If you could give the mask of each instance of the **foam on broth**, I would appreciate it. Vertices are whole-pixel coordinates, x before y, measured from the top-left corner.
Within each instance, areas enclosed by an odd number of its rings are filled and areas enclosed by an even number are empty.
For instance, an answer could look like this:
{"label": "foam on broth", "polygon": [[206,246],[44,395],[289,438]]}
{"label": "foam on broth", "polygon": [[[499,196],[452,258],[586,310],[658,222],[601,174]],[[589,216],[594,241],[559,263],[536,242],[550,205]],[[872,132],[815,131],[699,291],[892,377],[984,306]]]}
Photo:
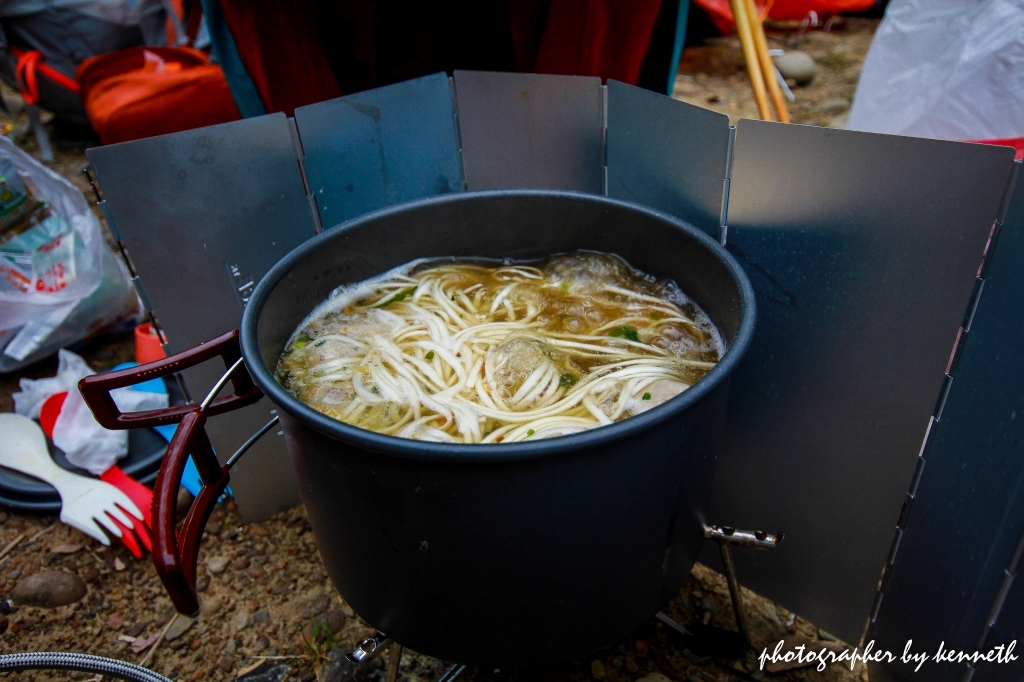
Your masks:
{"label": "foam on broth", "polygon": [[364,282],[337,289],[301,323],[287,343],[275,372],[278,381],[300,400],[327,415],[359,427],[413,439],[467,443],[515,442],[578,432],[628,418],[667,401],[696,382],[719,361],[725,349],[720,336],[705,314],[672,281],[657,281],[613,255],[580,251],[531,262],[491,262],[479,260],[418,260]]}

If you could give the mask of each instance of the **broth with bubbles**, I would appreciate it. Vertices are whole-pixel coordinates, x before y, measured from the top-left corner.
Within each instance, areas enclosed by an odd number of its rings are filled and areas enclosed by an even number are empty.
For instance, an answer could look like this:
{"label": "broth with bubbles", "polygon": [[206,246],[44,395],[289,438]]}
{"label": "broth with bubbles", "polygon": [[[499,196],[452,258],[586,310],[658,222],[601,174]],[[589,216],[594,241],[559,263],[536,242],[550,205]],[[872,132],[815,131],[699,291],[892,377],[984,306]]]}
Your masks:
{"label": "broth with bubbles", "polygon": [[530,262],[497,262],[467,259],[420,260],[359,284],[339,288],[300,324],[282,351],[275,373],[279,382],[297,398],[322,413],[352,425],[401,437],[452,443],[508,443],[564,435],[606,425],[642,413],[678,395],[698,381],[720,360],[724,349],[720,336],[705,314],[672,281],[660,281],[634,269],[616,255],[579,251]]}

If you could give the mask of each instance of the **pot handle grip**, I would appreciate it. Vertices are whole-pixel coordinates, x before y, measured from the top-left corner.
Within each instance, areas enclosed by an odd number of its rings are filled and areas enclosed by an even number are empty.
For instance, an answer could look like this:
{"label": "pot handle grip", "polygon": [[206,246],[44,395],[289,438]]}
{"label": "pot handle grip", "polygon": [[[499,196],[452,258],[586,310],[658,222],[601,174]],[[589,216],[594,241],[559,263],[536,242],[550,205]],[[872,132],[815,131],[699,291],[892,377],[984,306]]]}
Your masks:
{"label": "pot handle grip", "polygon": [[[154,487],[152,542],[154,563],[158,574],[177,612],[195,617],[199,610],[196,576],[199,547],[205,528],[215,505],[229,483],[228,465],[221,466],[217,460],[204,427],[208,419],[201,408],[195,407],[182,418],[169,445]],[[204,484],[190,508],[179,533],[175,533],[175,515],[177,495],[185,465],[190,454]]]}
{"label": "pot handle grip", "polygon": [[[99,424],[110,430],[148,428],[178,423],[197,406],[189,404],[129,413],[120,412],[109,391],[153,379],[166,377],[219,356],[223,359],[226,369],[232,367],[241,356],[238,330],[232,330],[212,340],[176,354],[150,363],[109,373],[91,375],[79,381],[79,390]],[[232,394],[214,399],[204,410],[205,416],[213,416],[255,403],[263,396],[246,370],[232,373],[230,380],[234,390]]]}
{"label": "pot handle grip", "polygon": [[[194,616],[199,610],[196,579],[199,544],[214,506],[228,485],[230,465],[252,440],[223,467],[218,461],[204,427],[209,416],[225,413],[257,402],[263,395],[247,371],[239,367],[241,355],[238,330],[234,330],[201,345],[158,361],[119,371],[86,377],[79,382],[79,390],[96,419],[105,429],[116,430],[151,427],[177,423],[178,427],[167,449],[154,486],[152,540],[154,565],[178,613]],[[163,378],[218,356],[223,359],[227,372],[202,404],[193,403],[154,410],[126,413],[119,410],[110,394],[112,390],[156,378]],[[186,462],[190,454],[204,484],[187,514],[179,533],[174,530],[177,495]],[[234,391],[230,395],[214,398],[218,390],[230,378]]]}

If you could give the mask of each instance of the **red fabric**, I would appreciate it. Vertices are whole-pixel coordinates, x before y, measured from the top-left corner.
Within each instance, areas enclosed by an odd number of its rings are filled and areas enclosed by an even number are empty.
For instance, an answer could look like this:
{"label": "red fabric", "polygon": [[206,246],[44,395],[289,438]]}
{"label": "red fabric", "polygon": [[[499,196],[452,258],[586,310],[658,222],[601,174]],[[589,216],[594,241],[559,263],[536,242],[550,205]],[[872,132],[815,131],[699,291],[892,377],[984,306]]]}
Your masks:
{"label": "red fabric", "polygon": [[1020,160],[1024,160],[1024,137],[1019,137],[1015,138],[1008,138],[981,140],[970,140],[969,142],[992,145],[1013,147],[1015,150],[1015,159]]}
{"label": "red fabric", "polygon": [[662,0],[635,0],[625,3],[620,0],[552,0],[550,6],[534,68],[539,73],[598,76],[604,79],[611,78],[631,84],[637,83],[642,63],[647,52]]}
{"label": "red fabric", "polygon": [[253,2],[249,0],[219,0],[240,57],[268,113],[282,111],[291,117],[296,107],[337,97],[343,94],[336,83],[323,51],[320,36],[313,19],[314,0],[284,0]]}
{"label": "red fabric", "polygon": [[[211,63],[204,53],[187,47],[136,47],[95,56],[85,60],[78,66],[77,77],[81,97],[91,124],[105,145],[237,120],[241,117],[220,67]],[[154,59],[146,60],[146,51],[164,61],[164,72],[157,72]]]}
{"label": "red fabric", "polygon": [[[768,18],[778,21],[803,20],[812,10],[822,17],[839,13],[865,10],[874,6],[874,0],[775,0],[769,6]],[[718,29],[727,34],[733,31],[733,17],[729,0],[692,0],[707,11],[712,21]],[[759,8],[769,4],[764,0],[755,0]]]}

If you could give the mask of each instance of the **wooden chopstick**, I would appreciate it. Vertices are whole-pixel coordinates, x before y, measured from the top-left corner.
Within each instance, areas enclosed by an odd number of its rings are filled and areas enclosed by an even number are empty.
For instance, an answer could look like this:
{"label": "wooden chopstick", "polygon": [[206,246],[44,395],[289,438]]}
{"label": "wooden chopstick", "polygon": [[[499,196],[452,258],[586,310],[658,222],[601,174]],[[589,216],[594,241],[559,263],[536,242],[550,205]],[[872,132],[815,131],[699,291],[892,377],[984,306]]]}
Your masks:
{"label": "wooden chopstick", "polygon": [[741,44],[749,76],[752,86],[760,117],[763,120],[772,120],[764,79],[756,49],[753,34],[745,0],[730,0],[736,28]]}
{"label": "wooden chopstick", "polygon": [[759,17],[753,0],[745,0],[746,17],[750,26],[757,55],[765,82],[778,118],[778,122],[789,123],[790,119],[787,105],[780,86],[775,76],[775,66],[769,54],[767,41],[762,22]]}

